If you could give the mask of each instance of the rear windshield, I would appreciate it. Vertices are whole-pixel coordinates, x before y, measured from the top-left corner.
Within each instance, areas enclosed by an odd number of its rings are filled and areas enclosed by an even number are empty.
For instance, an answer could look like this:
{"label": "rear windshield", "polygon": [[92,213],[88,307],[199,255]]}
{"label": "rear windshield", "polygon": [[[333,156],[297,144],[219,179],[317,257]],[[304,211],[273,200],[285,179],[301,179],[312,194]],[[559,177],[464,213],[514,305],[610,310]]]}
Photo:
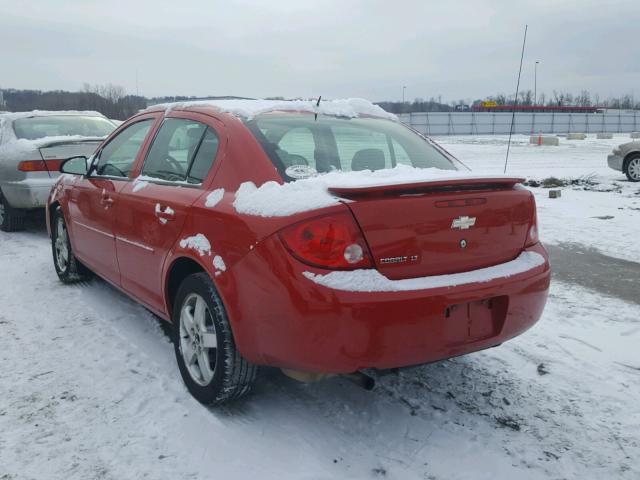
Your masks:
{"label": "rear windshield", "polygon": [[33,117],[16,119],[13,123],[13,128],[17,138],[22,139],[34,140],[46,137],[59,136],[73,136],[78,135],[90,137],[103,137],[108,135],[115,129],[115,125],[105,118],[92,116],[60,115]]}
{"label": "rear windshield", "polygon": [[288,167],[299,166],[311,167],[318,172],[328,172],[334,170],[350,171],[387,169],[402,164],[420,168],[436,168],[448,170],[458,170],[455,164],[446,156],[424,138],[399,123],[383,119],[369,118],[355,118],[351,119],[319,115],[316,120],[313,114],[291,114],[278,113],[260,115],[246,123],[261,144],[277,169],[287,182],[295,179],[286,174]]}

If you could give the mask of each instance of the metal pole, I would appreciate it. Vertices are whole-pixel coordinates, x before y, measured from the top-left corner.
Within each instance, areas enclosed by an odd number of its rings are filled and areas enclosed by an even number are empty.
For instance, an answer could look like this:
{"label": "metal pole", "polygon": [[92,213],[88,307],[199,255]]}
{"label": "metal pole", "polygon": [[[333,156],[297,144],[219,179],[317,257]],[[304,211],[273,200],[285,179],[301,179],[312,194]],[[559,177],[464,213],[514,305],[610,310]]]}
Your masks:
{"label": "metal pole", "polygon": [[537,65],[541,62],[537,61],[536,60],[534,67],[534,105],[537,105]]}
{"label": "metal pole", "polygon": [[402,89],[402,102],[404,105],[405,101],[405,94],[406,86],[403,86]]}

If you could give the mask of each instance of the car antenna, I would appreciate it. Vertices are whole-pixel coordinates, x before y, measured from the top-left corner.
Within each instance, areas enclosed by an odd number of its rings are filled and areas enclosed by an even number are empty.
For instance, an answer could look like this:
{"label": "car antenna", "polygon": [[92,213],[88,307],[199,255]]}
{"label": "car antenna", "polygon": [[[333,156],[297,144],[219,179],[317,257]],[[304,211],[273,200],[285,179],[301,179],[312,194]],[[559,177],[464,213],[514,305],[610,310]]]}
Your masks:
{"label": "car antenna", "polygon": [[504,169],[503,173],[506,173],[509,155],[510,149],[511,139],[512,137],[515,118],[515,114],[518,101],[519,87],[522,69],[523,60],[527,35],[528,25],[525,25],[525,29],[520,62],[517,84],[516,90],[515,99],[512,111],[512,116],[508,141],[507,151],[506,153]]}
{"label": "car antenna", "polygon": [[[321,100],[322,96],[320,95],[317,100],[316,107],[319,107]],[[317,120],[318,113],[316,112],[315,114],[314,121],[318,121]]]}

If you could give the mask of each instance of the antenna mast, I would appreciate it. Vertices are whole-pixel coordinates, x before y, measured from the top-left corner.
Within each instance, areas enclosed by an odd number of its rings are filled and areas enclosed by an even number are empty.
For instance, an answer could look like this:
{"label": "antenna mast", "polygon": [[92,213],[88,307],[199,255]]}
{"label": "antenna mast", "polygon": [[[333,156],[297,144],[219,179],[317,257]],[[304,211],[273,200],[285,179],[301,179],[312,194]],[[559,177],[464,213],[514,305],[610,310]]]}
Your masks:
{"label": "antenna mast", "polygon": [[512,116],[509,135],[506,155],[504,169],[503,173],[506,173],[509,155],[510,149],[511,139],[512,137],[515,118],[515,113],[518,102],[519,87],[522,69],[523,60],[526,42],[528,26],[529,25],[525,25],[525,29],[520,62],[517,84],[516,90],[515,99],[512,111]]}

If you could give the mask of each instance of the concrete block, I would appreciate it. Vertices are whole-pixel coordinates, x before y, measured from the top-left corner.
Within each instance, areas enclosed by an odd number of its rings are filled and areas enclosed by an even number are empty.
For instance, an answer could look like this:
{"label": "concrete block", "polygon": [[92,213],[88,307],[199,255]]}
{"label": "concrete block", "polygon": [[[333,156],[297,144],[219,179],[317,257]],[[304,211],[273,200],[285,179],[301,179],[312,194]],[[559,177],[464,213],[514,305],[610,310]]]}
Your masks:
{"label": "concrete block", "polygon": [[530,144],[537,145],[540,141],[540,145],[544,145],[559,146],[559,138],[555,136],[543,136],[539,137],[538,135],[531,135],[530,138]]}
{"label": "concrete block", "polygon": [[570,133],[567,135],[567,139],[570,140],[585,140],[586,138],[586,134],[582,133]]}
{"label": "concrete block", "polygon": [[561,190],[549,190],[549,198],[554,199],[560,198],[561,196]]}
{"label": "concrete block", "polygon": [[640,138],[640,132],[631,132],[630,134],[630,138],[636,139]]}
{"label": "concrete block", "polygon": [[602,133],[597,133],[596,138],[599,139],[611,139],[613,138],[613,134],[612,133],[600,132]]}

